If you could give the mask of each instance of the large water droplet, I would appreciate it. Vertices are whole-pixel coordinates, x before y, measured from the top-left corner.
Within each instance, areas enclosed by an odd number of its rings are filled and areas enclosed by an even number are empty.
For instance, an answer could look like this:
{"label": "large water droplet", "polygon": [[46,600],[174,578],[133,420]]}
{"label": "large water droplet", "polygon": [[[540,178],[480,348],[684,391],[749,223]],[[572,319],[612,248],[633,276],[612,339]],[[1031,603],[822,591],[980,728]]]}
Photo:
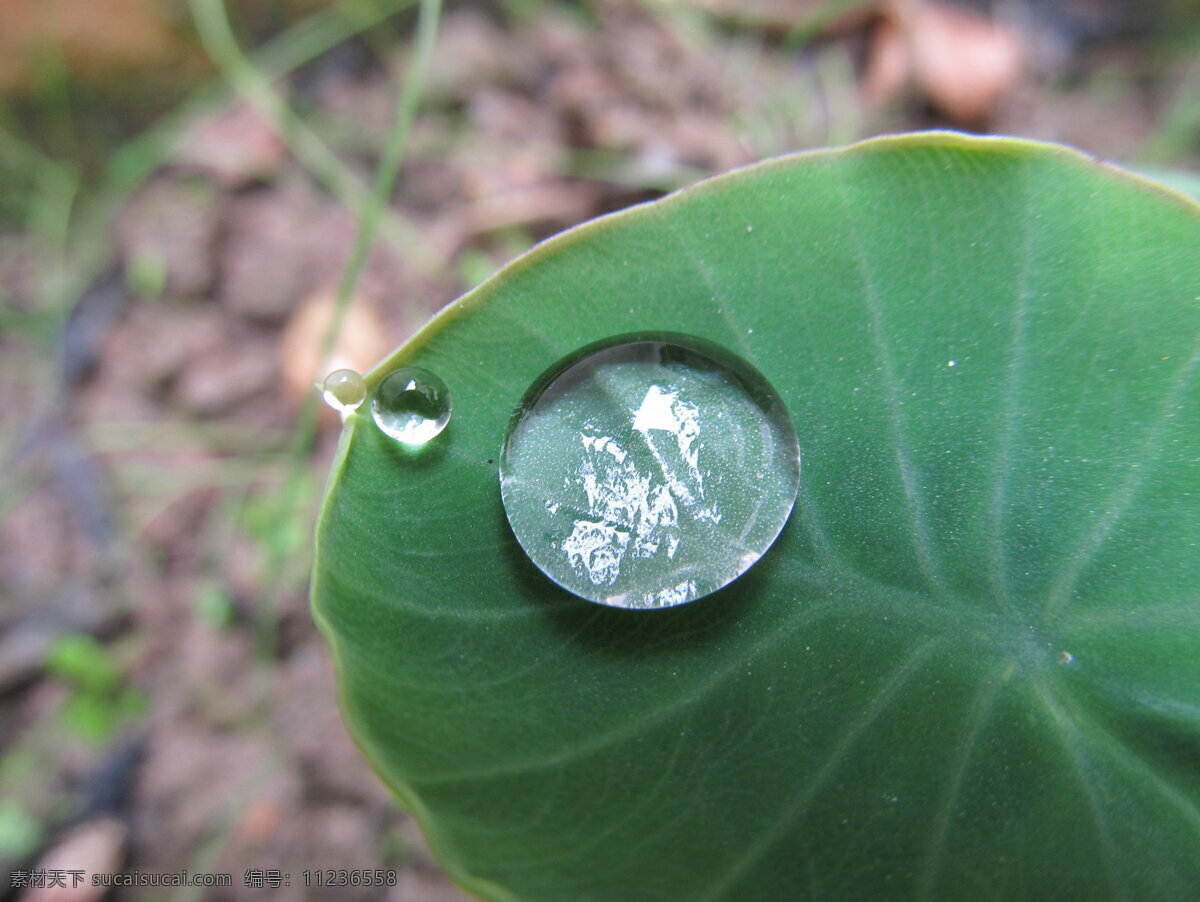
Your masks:
{"label": "large water droplet", "polygon": [[726,586],[759,560],[777,538],[793,507],[799,484],[800,462],[796,435],[783,402],[764,377],[733,353],[698,339],[673,335],[619,341],[569,357],[533,386],[515,416],[501,453],[501,492],[508,520],[521,546],[538,568],[557,584],[586,600],[624,608],[658,608],[693,601]]}
{"label": "large water droplet", "polygon": [[330,373],[323,381],[320,387],[325,402],[344,416],[359,407],[365,399],[367,391],[365,382],[360,374],[350,369],[339,369]]}
{"label": "large water droplet", "polygon": [[420,446],[436,436],[446,427],[451,415],[450,393],[445,383],[434,374],[420,368],[408,367],[391,372],[379,385],[372,400],[372,415],[376,424],[385,434],[407,445]]}

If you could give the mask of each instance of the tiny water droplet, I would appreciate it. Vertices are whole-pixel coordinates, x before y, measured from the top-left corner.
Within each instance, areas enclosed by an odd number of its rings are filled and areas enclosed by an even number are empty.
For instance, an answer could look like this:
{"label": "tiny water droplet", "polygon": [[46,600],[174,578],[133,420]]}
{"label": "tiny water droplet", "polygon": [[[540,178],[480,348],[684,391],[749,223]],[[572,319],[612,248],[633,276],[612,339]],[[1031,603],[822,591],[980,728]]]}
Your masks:
{"label": "tiny water droplet", "polygon": [[572,354],[534,384],[514,417],[500,456],[501,494],[508,520],[520,545],[536,566],[555,583],[588,601],[623,608],[669,607],[697,600],[729,584],[760,559],[778,537],[793,507],[799,485],[800,459],[796,435],[783,401],[762,375],[738,356],[708,342],[678,334],[619,339]]}
{"label": "tiny water droplet", "polygon": [[344,416],[358,408],[366,398],[367,390],[363,377],[352,369],[338,369],[327,375],[320,386],[325,402]]}
{"label": "tiny water droplet", "polygon": [[421,446],[436,436],[446,427],[451,415],[451,402],[449,389],[439,377],[421,368],[407,367],[395,371],[385,377],[376,390],[372,402],[372,416],[377,426],[387,435],[406,445]]}

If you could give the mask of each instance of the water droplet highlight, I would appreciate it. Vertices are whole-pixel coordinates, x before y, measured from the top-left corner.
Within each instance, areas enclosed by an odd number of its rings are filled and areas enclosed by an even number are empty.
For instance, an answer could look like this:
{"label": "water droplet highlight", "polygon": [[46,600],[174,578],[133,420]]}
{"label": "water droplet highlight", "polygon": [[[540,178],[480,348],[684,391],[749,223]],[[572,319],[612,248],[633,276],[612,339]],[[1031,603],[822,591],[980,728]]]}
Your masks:
{"label": "water droplet highlight", "polygon": [[384,378],[376,390],[372,402],[372,416],[379,429],[392,438],[406,445],[420,447],[443,431],[449,421],[451,413],[450,393],[445,383],[434,374],[419,368],[409,367],[396,370]]}
{"label": "water droplet highlight", "polygon": [[619,340],[572,355],[535,383],[515,415],[500,458],[501,493],[508,520],[518,541],[533,563],[556,584],[589,601],[622,608],[661,608],[692,602],[726,586],[759,560],[776,540],[793,507],[799,485],[800,455],[795,432],[784,404],[767,380],[741,358],[714,344],[686,336],[673,335]]}
{"label": "water droplet highlight", "polygon": [[363,377],[352,369],[338,369],[327,375],[320,386],[325,402],[344,416],[358,408],[366,398],[367,390]]}

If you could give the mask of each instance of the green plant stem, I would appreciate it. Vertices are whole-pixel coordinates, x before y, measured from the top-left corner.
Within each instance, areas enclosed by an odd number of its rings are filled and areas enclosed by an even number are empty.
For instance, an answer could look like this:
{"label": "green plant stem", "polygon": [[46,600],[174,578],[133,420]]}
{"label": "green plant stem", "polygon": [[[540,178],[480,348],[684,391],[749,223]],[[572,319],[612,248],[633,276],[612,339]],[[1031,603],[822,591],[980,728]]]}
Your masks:
{"label": "green plant stem", "polygon": [[[282,77],[319,56],[333,47],[412,5],[413,0],[392,0],[388,3],[369,0],[355,0],[316,11],[252,52],[250,66],[264,78],[270,80]],[[233,93],[226,79],[199,88],[173,112],[163,117],[137,137],[124,144],[114,155],[106,169],[107,194],[122,196],[132,191],[154,171],[166,162],[178,144],[179,136],[187,131],[190,124],[202,116],[228,104]]]}
{"label": "green plant stem", "polygon": [[[62,295],[69,301],[79,296],[111,258],[111,222],[118,207],[156,170],[168,161],[178,145],[179,136],[200,117],[229,103],[230,89],[223,82],[199,87],[175,110],[117,149],[106,168],[99,186],[81,196],[71,221],[69,265],[62,267]],[[270,41],[252,55],[251,66],[268,78],[278,78],[313,59],[330,48],[411,5],[414,0],[353,0],[315,13]],[[14,138],[0,129],[0,152],[18,148]],[[60,166],[69,177],[76,178],[74,171]]]}
{"label": "green plant stem", "polygon": [[[416,52],[408,68],[397,104],[394,120],[369,192],[356,205],[359,226],[352,249],[338,286],[333,320],[324,337],[322,359],[331,351],[377,233],[383,224],[388,203],[407,149],[409,136],[417,113],[436,38],[441,0],[420,0],[415,39]],[[243,55],[234,38],[222,0],[191,0],[192,11],[206,48],[240,94],[279,125],[285,126],[293,148],[319,178],[346,189],[341,164],[327,147],[281,102],[266,80]],[[311,393],[300,411],[287,457],[288,469],[278,508],[280,528],[302,514],[305,498],[304,467],[316,433],[318,397]],[[271,548],[264,563],[264,573],[268,574],[258,618],[256,639],[260,660],[271,660],[276,646],[275,625],[280,595],[285,584],[284,550]]]}
{"label": "green plant stem", "polygon": [[[435,42],[442,0],[421,0],[415,40],[416,53],[403,84],[392,127],[363,211],[351,256],[338,287],[338,313],[340,317],[359,280],[370,248],[396,181],[419,105]],[[324,350],[327,355],[336,339],[336,331],[332,328],[326,338]]]}
{"label": "green plant stem", "polygon": [[[268,77],[261,72],[242,51],[231,29],[223,0],[190,0],[190,7],[202,45],[238,95],[273,125],[300,162],[316,181],[352,211],[359,220],[364,218],[371,203],[372,192],[337,156],[331,149],[279,96]],[[428,274],[435,274],[437,257],[418,230],[397,213],[389,211],[383,226],[390,241],[408,248],[413,264]]]}
{"label": "green plant stem", "polygon": [[288,447],[291,431],[275,428],[249,432],[244,426],[218,423],[198,423],[182,420],[141,421],[133,420],[110,420],[82,425],[79,429],[89,448],[108,454],[126,454],[154,448],[206,450],[218,454],[236,455],[243,460],[254,456],[268,457],[277,455]]}

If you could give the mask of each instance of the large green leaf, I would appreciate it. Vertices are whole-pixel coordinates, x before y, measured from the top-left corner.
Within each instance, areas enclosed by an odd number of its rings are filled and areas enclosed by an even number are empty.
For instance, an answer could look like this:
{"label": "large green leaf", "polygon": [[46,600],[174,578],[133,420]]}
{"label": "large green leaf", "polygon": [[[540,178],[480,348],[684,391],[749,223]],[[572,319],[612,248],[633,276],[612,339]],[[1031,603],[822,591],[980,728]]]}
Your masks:
{"label": "large green leaf", "polygon": [[[533,902],[931,898],[1194,899],[1200,879],[1200,206],[1068,150],[1024,142],[932,133],[773,160],[572,231],[537,248],[447,310],[368,378],[371,386],[396,365],[419,365],[443,377],[454,396],[447,430],[417,454],[384,437],[364,410],[348,417],[319,528],[313,607],[336,657],[346,721],[366,755],[419,819],[449,873],[484,898]],[[568,595],[529,564],[502,510],[496,465],[511,413],[529,386],[561,357],[614,334],[685,332],[734,351],[763,373],[788,405],[804,458],[797,506],[776,544],[746,575],[712,596],[675,608],[642,612],[607,608]]]}

